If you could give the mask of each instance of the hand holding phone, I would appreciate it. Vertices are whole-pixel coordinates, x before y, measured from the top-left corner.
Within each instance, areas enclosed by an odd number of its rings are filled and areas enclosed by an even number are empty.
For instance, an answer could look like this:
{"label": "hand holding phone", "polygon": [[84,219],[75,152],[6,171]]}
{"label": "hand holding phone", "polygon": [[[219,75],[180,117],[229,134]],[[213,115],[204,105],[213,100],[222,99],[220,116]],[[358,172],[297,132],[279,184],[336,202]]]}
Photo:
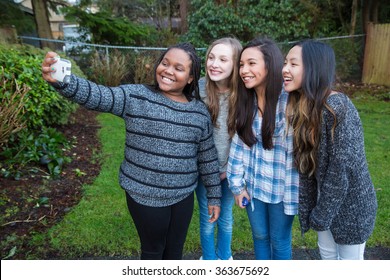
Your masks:
{"label": "hand holding phone", "polygon": [[57,57],[57,61],[50,66],[55,69],[55,71],[51,73],[52,78],[56,79],[59,82],[69,83],[70,82],[71,70],[71,62],[68,60]]}

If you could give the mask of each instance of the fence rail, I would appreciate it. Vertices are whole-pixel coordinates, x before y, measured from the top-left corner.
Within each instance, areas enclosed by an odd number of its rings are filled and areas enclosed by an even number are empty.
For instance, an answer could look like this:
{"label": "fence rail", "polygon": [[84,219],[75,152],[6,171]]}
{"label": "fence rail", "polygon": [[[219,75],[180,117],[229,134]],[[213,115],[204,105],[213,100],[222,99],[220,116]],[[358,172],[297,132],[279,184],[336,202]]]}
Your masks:
{"label": "fence rail", "polygon": [[[64,52],[66,56],[78,60],[85,54],[93,52],[97,52],[101,55],[101,59],[105,59],[107,65],[110,65],[113,56],[120,52],[121,54],[130,56],[129,62],[134,63],[128,65],[130,74],[126,76],[131,78],[123,82],[146,82],[142,77],[148,76],[147,81],[151,77],[144,72],[151,68],[149,66],[154,64],[155,59],[166,47],[121,46],[94,44],[80,42],[76,42],[72,40],[63,40],[49,39],[25,36],[18,36],[22,43],[36,45],[41,41],[55,42],[56,50]],[[338,36],[322,38],[316,38],[316,40],[324,41],[333,47],[335,51],[337,63],[337,74],[339,80],[361,80],[364,51],[365,34]],[[284,53],[292,46],[291,45],[299,41],[278,42],[278,44]],[[206,48],[196,48],[200,57],[204,60]],[[88,65],[84,68],[88,69]]]}

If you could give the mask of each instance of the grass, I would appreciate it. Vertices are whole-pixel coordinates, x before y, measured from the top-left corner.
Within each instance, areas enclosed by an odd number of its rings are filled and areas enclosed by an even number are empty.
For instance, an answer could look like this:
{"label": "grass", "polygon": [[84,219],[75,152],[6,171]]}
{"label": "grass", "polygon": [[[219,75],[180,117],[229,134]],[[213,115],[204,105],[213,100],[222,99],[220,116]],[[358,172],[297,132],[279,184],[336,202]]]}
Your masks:
{"label": "grass", "polygon": [[[101,138],[103,164],[101,172],[93,184],[84,186],[85,195],[78,205],[65,217],[63,221],[51,229],[48,234],[49,246],[60,252],[64,259],[74,259],[88,257],[114,257],[138,255],[139,245],[138,235],[127,210],[124,191],[120,187],[118,183],[118,169],[123,157],[124,135],[124,124],[121,119],[107,114],[100,114],[98,118],[102,126],[99,137]],[[390,209],[390,174],[389,170],[390,154],[390,103],[372,97],[363,92],[353,96],[353,101],[359,111],[364,126],[366,150],[369,167],[374,184],[376,188],[379,206],[375,230],[367,243],[367,247],[378,246],[390,247],[390,237],[388,233],[390,229],[390,221],[389,217]],[[232,246],[233,252],[244,251],[252,251],[253,247],[250,227],[245,211],[234,206],[234,225]],[[185,253],[200,251],[198,208],[195,202],[195,209],[185,245]],[[293,248],[299,248],[303,247],[316,248],[316,235],[312,230],[303,238],[300,233],[297,216],[295,218],[293,228]]]}

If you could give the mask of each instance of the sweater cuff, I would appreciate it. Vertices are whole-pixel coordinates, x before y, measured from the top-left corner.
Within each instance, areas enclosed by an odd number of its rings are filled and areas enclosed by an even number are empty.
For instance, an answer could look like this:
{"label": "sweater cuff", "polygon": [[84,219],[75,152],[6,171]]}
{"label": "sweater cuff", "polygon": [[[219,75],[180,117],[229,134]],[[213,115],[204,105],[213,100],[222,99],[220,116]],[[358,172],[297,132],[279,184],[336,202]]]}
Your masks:
{"label": "sweater cuff", "polygon": [[325,231],[329,229],[329,226],[325,225],[319,221],[316,220],[313,215],[313,211],[310,216],[310,228],[318,232],[319,231]]}
{"label": "sweater cuff", "polygon": [[208,198],[208,205],[211,206],[220,206],[221,204],[221,199],[219,198]]}
{"label": "sweater cuff", "polygon": [[49,82],[48,82],[49,84],[55,88],[55,89],[60,90],[64,89],[68,84],[69,83],[57,82],[53,82],[55,83]]}

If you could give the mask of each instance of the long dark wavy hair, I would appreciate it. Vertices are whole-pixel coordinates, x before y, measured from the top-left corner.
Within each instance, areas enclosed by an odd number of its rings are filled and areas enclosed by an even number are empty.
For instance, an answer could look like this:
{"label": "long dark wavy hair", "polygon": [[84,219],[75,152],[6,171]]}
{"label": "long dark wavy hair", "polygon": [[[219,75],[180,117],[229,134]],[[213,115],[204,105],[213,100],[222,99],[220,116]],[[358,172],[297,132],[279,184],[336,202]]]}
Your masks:
{"label": "long dark wavy hair", "polygon": [[[265,96],[265,106],[261,130],[262,144],[264,149],[273,149],[273,143],[272,139],[275,128],[276,110],[277,104],[282,88],[283,81],[282,72],[284,58],[281,51],[275,42],[271,39],[263,37],[254,39],[246,45],[244,47],[241,53],[246,49],[254,47],[259,49],[263,55],[265,66],[267,70]],[[255,89],[247,89],[241,79],[240,80],[238,90],[236,116],[236,129],[237,133],[244,143],[251,148],[258,140],[254,134],[252,128],[253,122],[257,108],[257,98]]]}
{"label": "long dark wavy hair", "polygon": [[199,86],[198,81],[199,81],[201,70],[201,61],[196,52],[196,50],[191,43],[185,42],[186,43],[181,43],[171,46],[161,54],[156,63],[154,67],[154,86],[153,86],[156,91],[160,91],[159,86],[157,81],[156,70],[158,66],[161,62],[168,51],[172,49],[180,49],[184,51],[188,54],[190,59],[192,63],[191,66],[190,75],[192,75],[193,79],[191,83],[186,85],[183,90],[184,95],[186,96],[187,100],[191,101],[194,97],[200,101]]}
{"label": "long dark wavy hair", "polygon": [[310,176],[314,175],[317,167],[317,155],[321,134],[322,110],[325,108],[333,114],[334,118],[331,137],[333,138],[334,130],[337,122],[335,112],[327,105],[327,100],[332,91],[335,79],[336,65],[334,50],[328,45],[322,42],[313,40],[305,40],[293,45],[302,47],[302,61],[304,70],[301,89],[289,93],[289,100],[287,108],[287,114],[291,119],[290,121],[294,130],[294,153],[295,163],[299,171]]}

